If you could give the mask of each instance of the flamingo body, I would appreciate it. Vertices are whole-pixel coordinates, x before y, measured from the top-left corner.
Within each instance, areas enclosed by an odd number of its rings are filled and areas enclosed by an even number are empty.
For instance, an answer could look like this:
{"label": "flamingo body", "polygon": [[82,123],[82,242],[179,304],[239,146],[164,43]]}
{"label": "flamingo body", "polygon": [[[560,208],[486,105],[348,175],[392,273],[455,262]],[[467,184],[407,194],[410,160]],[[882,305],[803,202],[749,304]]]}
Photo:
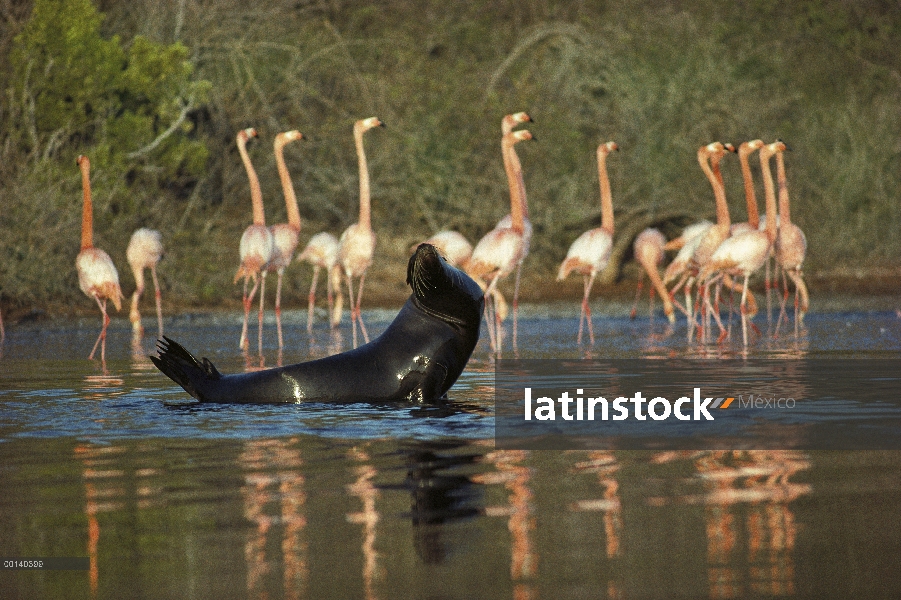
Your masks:
{"label": "flamingo body", "polygon": [[240,265],[234,280],[236,282],[243,278],[251,277],[255,278],[264,272],[264,268],[269,264],[275,253],[274,238],[270,229],[263,225],[254,224],[247,227],[242,235],[239,246]]}
{"label": "flamingo body", "polygon": [[96,300],[111,300],[117,310],[121,309],[122,294],[117,271],[110,256],[101,249],[92,247],[83,250],[76,256],[76,266],[80,289],[87,296]]}
{"label": "flamingo body", "polygon": [[469,260],[473,252],[473,246],[461,233],[451,230],[443,230],[438,232],[423,242],[435,246],[446,260],[450,264],[455,267],[462,268]]}
{"label": "flamingo body", "polygon": [[[327,285],[327,299],[331,327],[337,327],[340,322],[343,299],[341,288],[340,268],[338,266],[338,259],[339,241],[335,236],[327,232],[320,232],[313,236],[298,256],[296,260],[310,263],[314,267],[314,271],[308,301],[308,332],[312,332],[312,322],[315,303],[316,287],[320,270],[325,268]],[[337,294],[337,301],[333,301],[333,294]]]}
{"label": "flamingo body", "polygon": [[143,332],[138,305],[145,288],[143,269],[150,269],[154,284],[158,323],[159,338],[163,336],[163,332],[160,290],[156,273],[156,267],[163,255],[162,241],[160,232],[147,228],[140,228],[133,233],[126,250],[126,257],[134,275],[136,283],[136,288],[131,301],[130,320],[135,333],[142,336]]}
{"label": "flamingo body", "polygon": [[[641,265],[652,283],[651,298],[653,304],[654,290],[659,294],[664,306],[664,312],[671,323],[675,322],[675,318],[672,301],[659,275],[658,267],[664,259],[666,240],[663,234],[655,228],[648,228],[639,233],[633,243],[633,253],[637,262]],[[636,297],[636,303],[640,294],[643,277],[639,282]],[[632,314],[634,318],[635,310],[633,306]]]}
{"label": "flamingo body", "polygon": [[573,271],[582,275],[594,276],[605,268],[609,261],[613,243],[612,235],[602,227],[583,232],[571,245],[558,271],[557,280],[562,281]]}

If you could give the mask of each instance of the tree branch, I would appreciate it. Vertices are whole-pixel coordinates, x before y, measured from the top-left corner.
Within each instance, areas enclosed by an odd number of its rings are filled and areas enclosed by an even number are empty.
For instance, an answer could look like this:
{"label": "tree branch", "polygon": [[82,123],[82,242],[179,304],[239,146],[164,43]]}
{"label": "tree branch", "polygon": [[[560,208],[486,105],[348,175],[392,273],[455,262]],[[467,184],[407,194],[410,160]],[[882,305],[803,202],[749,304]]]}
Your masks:
{"label": "tree branch", "polygon": [[145,155],[156,149],[162,142],[176,131],[186,119],[188,114],[193,108],[193,101],[189,100],[183,107],[177,119],[168,128],[149,144],[138,150],[127,154],[127,159],[134,159]]}

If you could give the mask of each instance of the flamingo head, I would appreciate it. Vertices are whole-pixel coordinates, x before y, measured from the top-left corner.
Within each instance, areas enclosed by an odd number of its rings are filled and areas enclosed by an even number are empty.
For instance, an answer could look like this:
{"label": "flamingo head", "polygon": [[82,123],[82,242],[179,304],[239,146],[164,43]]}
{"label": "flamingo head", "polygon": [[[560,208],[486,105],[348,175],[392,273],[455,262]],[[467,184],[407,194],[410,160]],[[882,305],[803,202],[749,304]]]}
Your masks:
{"label": "flamingo head", "polygon": [[299,140],[304,138],[303,134],[296,130],[292,130],[285,132],[279,133],[276,137],[274,141],[274,145],[276,148],[280,148],[289,143],[293,141]]}
{"label": "flamingo head", "polygon": [[530,131],[526,130],[518,130],[512,132],[508,134],[509,138],[514,144],[522,141],[533,140],[537,139]]}
{"label": "flamingo head", "polygon": [[254,138],[259,137],[255,128],[245,128],[247,129],[240,130],[237,135],[237,139],[243,142],[247,142],[250,138]]}
{"label": "flamingo head", "polygon": [[76,164],[80,167],[85,168],[89,168],[90,164],[89,158],[84,155],[79,155],[76,160]]}
{"label": "flamingo head", "polygon": [[505,115],[502,120],[502,133],[509,133],[516,126],[522,123],[529,122],[534,122],[532,118],[525,112],[518,112],[511,114]]}
{"label": "flamingo head", "polygon": [[359,120],[355,125],[355,127],[359,127],[362,131],[366,131],[373,128],[378,127],[385,127],[385,124],[376,117],[370,117],[370,118]]}
{"label": "flamingo head", "polygon": [[612,141],[607,142],[602,144],[598,146],[598,152],[601,152],[606,155],[613,151],[618,151],[619,149],[618,144]]}
{"label": "flamingo head", "polygon": [[756,140],[747,141],[740,144],[738,151],[741,156],[745,157],[764,146],[764,142],[759,139],[754,139]]}

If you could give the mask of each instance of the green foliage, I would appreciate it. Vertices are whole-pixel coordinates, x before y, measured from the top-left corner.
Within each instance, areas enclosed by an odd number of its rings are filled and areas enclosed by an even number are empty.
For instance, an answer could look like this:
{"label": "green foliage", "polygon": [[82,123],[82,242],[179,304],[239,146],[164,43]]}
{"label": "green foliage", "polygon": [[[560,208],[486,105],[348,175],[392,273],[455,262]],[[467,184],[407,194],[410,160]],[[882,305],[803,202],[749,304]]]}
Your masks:
{"label": "green foliage", "polygon": [[206,151],[203,144],[186,140],[183,135],[166,134],[168,127],[181,134],[190,133],[187,111],[205,101],[209,83],[191,81],[193,68],[187,57],[187,48],[180,44],[162,45],[140,36],[135,37],[126,52],[117,35],[105,40],[100,31],[103,18],[89,0],[36,0],[30,19],[16,38],[10,59],[13,67],[13,98],[20,99],[21,120],[19,139],[31,156],[41,159],[87,152],[115,161],[119,168],[126,168],[132,160],[158,152],[159,163],[170,175],[185,167],[196,175],[202,169]]}

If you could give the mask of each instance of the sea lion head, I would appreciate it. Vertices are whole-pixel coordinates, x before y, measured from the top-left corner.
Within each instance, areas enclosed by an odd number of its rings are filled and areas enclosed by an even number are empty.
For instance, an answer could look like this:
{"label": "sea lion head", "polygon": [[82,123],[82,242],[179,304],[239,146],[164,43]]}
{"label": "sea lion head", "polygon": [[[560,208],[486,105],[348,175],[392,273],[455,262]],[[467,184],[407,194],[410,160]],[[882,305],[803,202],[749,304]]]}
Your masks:
{"label": "sea lion head", "polygon": [[409,261],[407,272],[407,284],[411,286],[416,303],[421,308],[433,316],[453,325],[466,328],[479,328],[483,309],[484,295],[478,284],[464,272],[450,265],[440,254],[436,247],[429,244],[420,244]]}

